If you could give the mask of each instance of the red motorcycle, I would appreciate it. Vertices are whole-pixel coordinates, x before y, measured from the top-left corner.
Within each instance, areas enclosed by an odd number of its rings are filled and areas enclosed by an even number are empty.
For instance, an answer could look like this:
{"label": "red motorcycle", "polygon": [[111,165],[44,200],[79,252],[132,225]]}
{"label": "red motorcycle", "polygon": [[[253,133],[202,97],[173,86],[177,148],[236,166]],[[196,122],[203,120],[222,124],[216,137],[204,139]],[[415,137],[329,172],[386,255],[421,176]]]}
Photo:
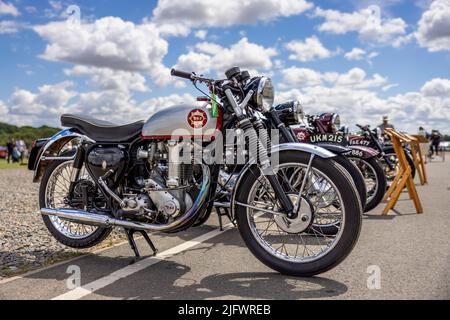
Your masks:
{"label": "red motorcycle", "polygon": [[294,127],[292,129],[299,142],[318,144],[322,145],[327,144],[336,144],[347,147],[350,151],[343,153],[357,165],[364,177],[367,191],[367,196],[365,212],[370,211],[379,205],[379,203],[383,200],[387,184],[386,177],[382,165],[379,160],[379,152],[372,148],[359,145],[350,145],[346,137],[345,133],[339,131],[341,126],[340,115],[333,113],[325,113],[321,115],[305,116],[303,123],[299,122],[300,126]]}

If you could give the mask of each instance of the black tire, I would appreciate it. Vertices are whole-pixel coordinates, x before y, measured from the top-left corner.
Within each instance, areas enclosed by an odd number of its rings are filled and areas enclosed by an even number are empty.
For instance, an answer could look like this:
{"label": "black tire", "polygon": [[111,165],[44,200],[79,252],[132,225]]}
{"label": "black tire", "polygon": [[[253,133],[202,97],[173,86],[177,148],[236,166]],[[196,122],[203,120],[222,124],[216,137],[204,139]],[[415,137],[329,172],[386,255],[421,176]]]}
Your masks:
{"label": "black tire", "polygon": [[[294,276],[309,277],[323,273],[335,267],[343,261],[350,253],[354,247],[358,239],[360,231],[362,220],[360,201],[352,183],[333,160],[327,159],[323,159],[316,157],[312,164],[314,168],[320,171],[330,179],[339,188],[345,213],[345,225],[341,230],[342,234],[332,250],[328,253],[314,261],[306,262],[293,262],[278,258],[270,253],[262,247],[253,235],[249,221],[247,217],[247,208],[236,205],[235,210],[236,219],[241,236],[249,249],[257,259],[267,266],[285,275]],[[243,203],[248,203],[249,192],[257,179],[254,174],[247,172],[239,186],[239,190],[236,190],[236,197],[235,201]],[[280,152],[279,163],[300,163],[307,165],[310,158],[310,154],[292,151]]]}
{"label": "black tire", "polygon": [[345,156],[336,156],[333,160],[343,167],[350,175],[354,183],[359,195],[363,210],[365,213],[365,209],[367,198],[367,191],[363,175],[357,166]]}
{"label": "black tire", "polygon": [[[363,175],[357,166],[350,160],[344,156],[336,156],[333,160],[345,170],[349,175],[348,179],[352,179],[354,186],[358,193],[360,202],[364,212],[366,212],[367,191]],[[323,225],[312,225],[311,228],[317,231],[326,235],[334,235],[338,233],[340,223],[335,224]]]}
{"label": "black tire", "polygon": [[377,179],[377,187],[376,191],[374,195],[371,199],[368,196],[364,212],[368,212],[376,208],[383,200],[386,192],[387,186],[387,180],[382,166],[380,162],[377,158],[364,159],[360,158],[354,158],[350,157],[349,159],[353,159],[364,162],[373,169]]}
{"label": "black tire", "polygon": [[[43,216],[43,220],[46,226],[49,231],[55,238],[59,242],[66,246],[77,249],[83,249],[92,247],[98,244],[104,240],[109,235],[112,230],[111,228],[98,227],[96,231],[87,237],[80,239],[74,239],[66,236],[58,231],[52,223],[49,216]],[[53,161],[46,169],[40,185],[39,194],[39,198],[40,208],[46,208],[46,202],[45,195],[48,182],[51,176],[52,172],[65,162],[71,162],[69,161]]]}
{"label": "black tire", "polygon": [[[411,168],[413,178],[415,178],[416,174],[416,167],[413,159],[409,151],[407,150],[403,150],[405,151],[405,155],[409,165]],[[384,149],[384,153],[387,155],[394,154],[392,155],[396,155],[395,151],[393,147],[388,147]]]}

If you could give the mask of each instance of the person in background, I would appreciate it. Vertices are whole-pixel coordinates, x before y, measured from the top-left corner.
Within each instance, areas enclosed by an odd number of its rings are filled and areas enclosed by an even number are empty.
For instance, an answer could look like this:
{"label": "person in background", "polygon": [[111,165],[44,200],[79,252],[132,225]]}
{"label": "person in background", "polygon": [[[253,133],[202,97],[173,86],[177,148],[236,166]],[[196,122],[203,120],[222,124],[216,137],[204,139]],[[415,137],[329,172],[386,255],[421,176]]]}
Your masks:
{"label": "person in background", "polygon": [[383,118],[383,122],[379,127],[381,130],[383,135],[385,134],[385,130],[389,128],[392,129],[396,130],[395,129],[394,125],[391,124],[388,116],[384,116]]}
{"label": "person in background", "polygon": [[429,135],[426,130],[422,127],[419,127],[418,135],[422,136],[428,139],[429,139]]}
{"label": "person in background", "polygon": [[13,149],[12,156],[12,163],[19,163],[20,161],[21,154],[18,147],[17,146],[16,144]]}
{"label": "person in background", "polygon": [[388,116],[384,116],[383,119],[383,123],[378,127],[381,131],[381,133],[385,141],[389,141],[390,139],[390,137],[386,134],[385,130],[389,128],[395,130],[395,126],[390,123],[389,118]]}
{"label": "person in background", "polygon": [[24,141],[22,140],[17,140],[16,142],[16,146],[20,155],[20,162],[23,166],[24,163],[24,160],[26,156],[27,152],[27,147]]}
{"label": "person in background", "polygon": [[13,139],[9,139],[9,142],[7,144],[7,152],[8,150],[7,162],[8,164],[12,161],[13,153],[15,145],[13,141]]}
{"label": "person in background", "polygon": [[[430,149],[430,142],[426,143],[420,143],[420,146],[421,152],[424,158],[424,162],[426,163],[428,162],[428,158],[427,154]],[[430,134],[422,127],[419,127],[418,135],[424,137],[428,142],[430,138]]]}
{"label": "person in background", "polygon": [[431,149],[431,157],[435,156],[434,155],[435,152],[437,157],[439,154],[439,148],[442,137],[442,136],[438,130],[433,130],[431,136],[430,135]]}

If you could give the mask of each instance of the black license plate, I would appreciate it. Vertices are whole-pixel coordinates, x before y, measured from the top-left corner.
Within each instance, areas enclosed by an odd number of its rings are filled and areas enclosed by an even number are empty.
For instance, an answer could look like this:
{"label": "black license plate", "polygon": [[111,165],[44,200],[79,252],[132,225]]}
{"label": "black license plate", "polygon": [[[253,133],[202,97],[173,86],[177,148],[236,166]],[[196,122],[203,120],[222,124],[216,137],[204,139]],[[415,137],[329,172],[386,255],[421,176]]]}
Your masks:
{"label": "black license plate", "polygon": [[313,143],[328,143],[337,144],[345,146],[348,145],[347,139],[342,135],[338,134],[315,134],[310,136],[310,142]]}

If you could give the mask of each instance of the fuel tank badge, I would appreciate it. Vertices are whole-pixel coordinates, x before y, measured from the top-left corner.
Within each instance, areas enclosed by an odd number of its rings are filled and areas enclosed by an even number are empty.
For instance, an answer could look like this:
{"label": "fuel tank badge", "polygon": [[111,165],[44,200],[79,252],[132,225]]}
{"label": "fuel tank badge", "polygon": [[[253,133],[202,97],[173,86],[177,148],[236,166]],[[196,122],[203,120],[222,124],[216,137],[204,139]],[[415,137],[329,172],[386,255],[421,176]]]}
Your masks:
{"label": "fuel tank badge", "polygon": [[195,129],[199,129],[204,127],[207,123],[208,119],[207,113],[204,111],[200,109],[196,109],[196,110],[191,111],[188,116],[188,122],[191,127]]}

